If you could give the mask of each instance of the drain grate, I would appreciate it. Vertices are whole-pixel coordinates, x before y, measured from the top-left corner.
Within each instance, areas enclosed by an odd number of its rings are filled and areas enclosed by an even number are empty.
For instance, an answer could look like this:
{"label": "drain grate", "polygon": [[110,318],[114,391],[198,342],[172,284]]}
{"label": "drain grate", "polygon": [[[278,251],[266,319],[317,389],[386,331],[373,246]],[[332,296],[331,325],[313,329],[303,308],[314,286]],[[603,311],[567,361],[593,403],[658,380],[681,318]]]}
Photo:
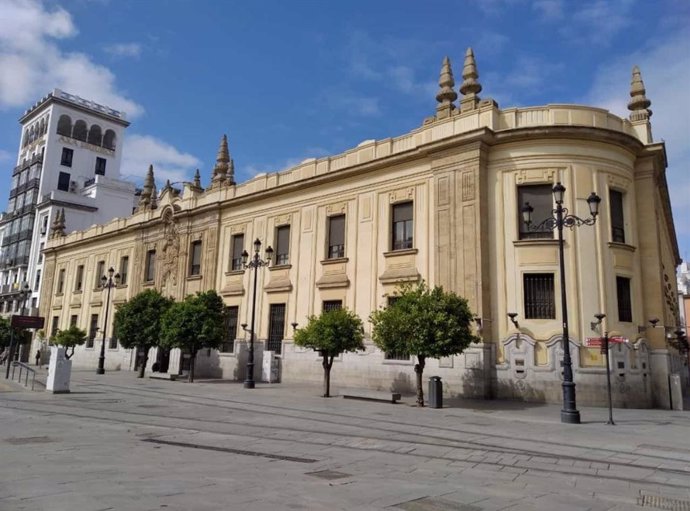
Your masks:
{"label": "drain grate", "polygon": [[210,446],[183,442],[179,442],[148,438],[141,441],[152,443],[181,447],[191,448],[236,454],[279,460],[284,461],[289,461],[299,463],[314,463],[320,460],[265,453],[228,448]]}
{"label": "drain grate", "polygon": [[350,477],[351,474],[344,473],[336,471],[328,470],[324,470],[320,471],[307,473],[304,475],[309,475],[315,477],[328,480],[334,480],[342,478]]}
{"label": "drain grate", "polygon": [[36,436],[32,437],[12,437],[5,439],[5,442],[15,445],[40,444],[54,442],[55,440],[47,436]]}
{"label": "drain grate", "polygon": [[642,495],[638,500],[638,504],[644,507],[652,507],[654,508],[672,511],[690,511],[690,501],[673,498],[657,495]]}

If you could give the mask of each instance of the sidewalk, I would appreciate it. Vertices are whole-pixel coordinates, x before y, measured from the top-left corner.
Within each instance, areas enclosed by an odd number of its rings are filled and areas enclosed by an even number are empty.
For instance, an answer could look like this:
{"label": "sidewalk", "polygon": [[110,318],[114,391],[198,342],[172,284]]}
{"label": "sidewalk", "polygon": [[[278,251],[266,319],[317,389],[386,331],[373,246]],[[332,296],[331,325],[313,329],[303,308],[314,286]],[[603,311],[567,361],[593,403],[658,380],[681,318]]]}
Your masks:
{"label": "sidewalk", "polygon": [[321,385],[258,384],[255,390],[244,389],[241,383],[205,380],[194,384],[137,378],[133,372],[113,372],[105,375],[76,371],[70,395],[23,392],[0,393],[0,444],[4,448],[0,469],[0,509],[92,511],[108,509],[224,510],[228,509],[459,510],[588,510],[660,509],[659,505],[690,506],[690,413],[655,410],[614,410],[615,427],[606,425],[607,408],[581,408],[583,425],[560,424],[560,406],[500,401],[448,400],[444,409],[416,408],[414,396],[404,396],[401,405],[319,397]]}

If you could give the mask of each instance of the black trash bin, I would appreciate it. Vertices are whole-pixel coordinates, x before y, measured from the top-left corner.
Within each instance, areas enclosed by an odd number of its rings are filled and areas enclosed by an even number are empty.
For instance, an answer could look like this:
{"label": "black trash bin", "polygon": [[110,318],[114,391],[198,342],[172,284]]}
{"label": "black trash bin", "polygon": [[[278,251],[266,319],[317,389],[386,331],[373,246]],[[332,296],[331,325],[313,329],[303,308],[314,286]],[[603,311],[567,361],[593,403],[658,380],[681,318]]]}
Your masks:
{"label": "black trash bin", "polygon": [[441,377],[437,376],[433,376],[429,378],[428,399],[429,403],[429,407],[434,408],[442,408],[442,399],[443,389],[442,384]]}

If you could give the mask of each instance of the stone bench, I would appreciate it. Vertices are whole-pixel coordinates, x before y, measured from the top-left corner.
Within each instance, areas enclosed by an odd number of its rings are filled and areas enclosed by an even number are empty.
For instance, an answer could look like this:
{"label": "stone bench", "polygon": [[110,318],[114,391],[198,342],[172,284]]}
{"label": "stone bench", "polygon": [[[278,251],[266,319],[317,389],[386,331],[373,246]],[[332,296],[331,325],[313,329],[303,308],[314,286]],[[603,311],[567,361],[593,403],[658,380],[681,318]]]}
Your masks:
{"label": "stone bench", "polygon": [[346,399],[362,400],[366,401],[381,402],[395,404],[402,399],[400,393],[391,393],[391,398],[384,398],[382,394],[380,397],[372,395],[347,394],[343,394],[343,398]]}

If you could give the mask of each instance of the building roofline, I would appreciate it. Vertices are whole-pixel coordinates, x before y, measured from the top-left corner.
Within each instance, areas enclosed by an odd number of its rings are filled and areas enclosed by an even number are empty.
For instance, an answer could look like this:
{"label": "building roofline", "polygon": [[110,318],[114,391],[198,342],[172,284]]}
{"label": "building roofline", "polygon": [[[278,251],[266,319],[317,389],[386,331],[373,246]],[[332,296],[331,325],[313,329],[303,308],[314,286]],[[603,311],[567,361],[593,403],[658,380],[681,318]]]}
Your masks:
{"label": "building roofline", "polygon": [[31,107],[25,111],[23,115],[19,118],[19,122],[23,124],[37,114],[39,110],[53,103],[64,105],[104,119],[126,127],[130,125],[126,118],[125,113],[86,99],[68,93],[56,88]]}

